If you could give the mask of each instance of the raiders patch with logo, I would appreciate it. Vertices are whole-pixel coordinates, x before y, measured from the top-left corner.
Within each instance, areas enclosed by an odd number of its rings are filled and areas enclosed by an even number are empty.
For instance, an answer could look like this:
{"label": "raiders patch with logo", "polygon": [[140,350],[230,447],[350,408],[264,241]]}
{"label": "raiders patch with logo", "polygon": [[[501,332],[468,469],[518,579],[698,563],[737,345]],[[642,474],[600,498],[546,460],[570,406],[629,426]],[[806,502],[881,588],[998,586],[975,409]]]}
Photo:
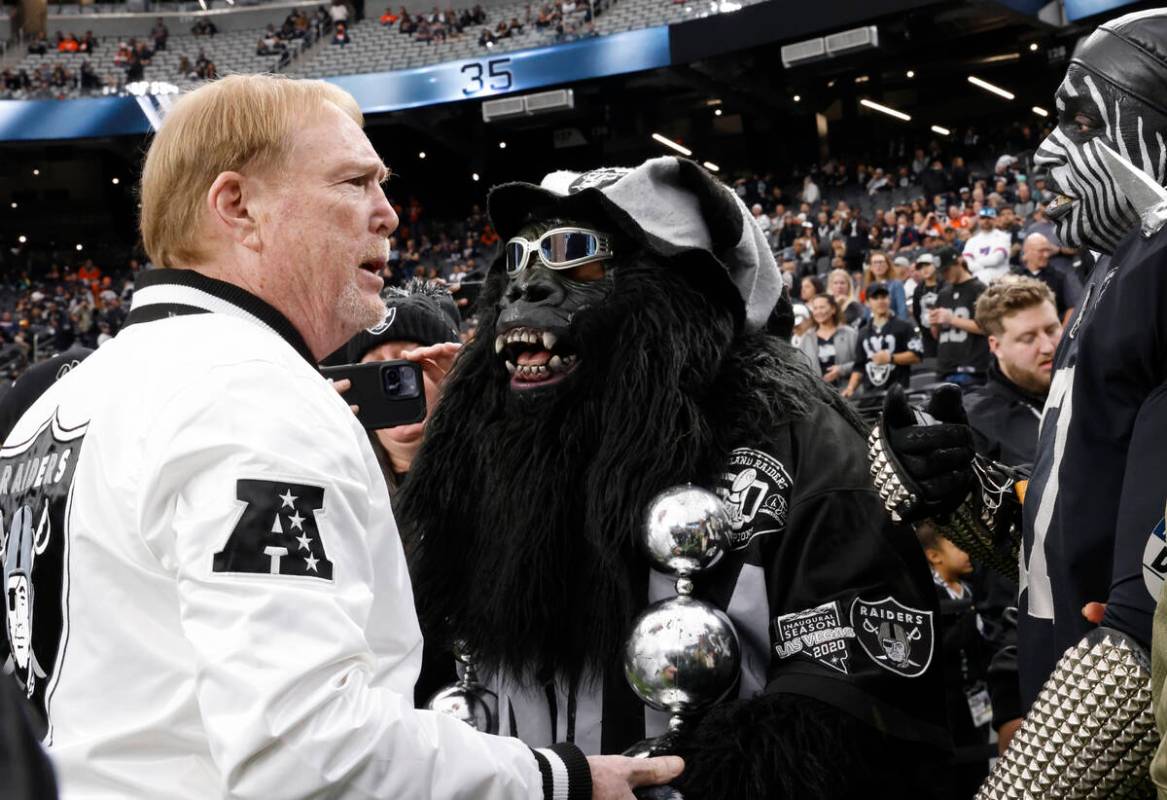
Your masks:
{"label": "raiders patch with logo", "polygon": [[893,673],[910,678],[918,677],[926,671],[932,659],[934,647],[933,613],[908,607],[889,596],[879,601],[865,601],[857,597],[851,606],[850,621],[856,637],[865,652],[879,666]]}
{"label": "raiders patch with logo", "polygon": [[731,522],[731,548],[744,549],[756,536],[780,531],[785,528],[792,482],[786,468],[776,459],[764,452],[748,448],[737,448],[730,453],[728,468],[716,481],[715,491],[722,500]]}
{"label": "raiders patch with logo", "polygon": [[849,640],[856,638],[852,627],[846,624],[838,602],[834,601],[798,612],[780,616],[773,620],[774,648],[778,658],[785,659],[800,655],[844,674],[848,674]]}
{"label": "raiders patch with logo", "polygon": [[236,498],[246,504],[242,515],[236,524],[222,550],[214,553],[212,568],[215,573],[266,574],[310,578],[331,581],[333,565],[328,558],[315,518],[315,513],[324,508],[324,488],[317,486],[260,480],[240,479],[236,485]]}

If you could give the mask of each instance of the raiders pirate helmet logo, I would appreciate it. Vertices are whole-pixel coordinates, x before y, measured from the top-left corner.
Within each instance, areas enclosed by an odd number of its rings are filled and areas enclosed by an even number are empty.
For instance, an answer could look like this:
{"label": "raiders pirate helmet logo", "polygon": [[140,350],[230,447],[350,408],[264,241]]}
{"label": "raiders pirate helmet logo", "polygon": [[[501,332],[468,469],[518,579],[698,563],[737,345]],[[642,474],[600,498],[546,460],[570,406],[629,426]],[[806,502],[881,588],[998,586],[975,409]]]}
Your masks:
{"label": "raiders pirate helmet logo", "polygon": [[573,180],[568,187],[568,194],[574,194],[588,188],[603,188],[616,182],[631,172],[630,168],[609,167],[590,171],[582,174]]}
{"label": "raiders pirate helmet logo", "polygon": [[395,321],[397,310],[396,306],[387,309],[386,315],[382,322],[375,326],[367,329],[367,333],[374,336],[381,334],[391,327]]}
{"label": "raiders pirate helmet logo", "polygon": [[856,597],[852,605],[850,616],[853,631],[864,651],[877,665],[890,672],[909,678],[919,677],[926,671],[933,657],[934,645],[933,615],[931,611],[923,611],[906,606],[890,596],[878,601],[866,601]]}

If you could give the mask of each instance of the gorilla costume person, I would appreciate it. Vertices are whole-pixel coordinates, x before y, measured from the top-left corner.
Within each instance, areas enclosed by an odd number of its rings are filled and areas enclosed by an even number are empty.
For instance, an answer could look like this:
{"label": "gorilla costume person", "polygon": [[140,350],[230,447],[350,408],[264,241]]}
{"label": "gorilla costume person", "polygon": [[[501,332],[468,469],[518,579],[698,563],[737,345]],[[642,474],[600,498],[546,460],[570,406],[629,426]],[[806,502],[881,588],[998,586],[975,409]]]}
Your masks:
{"label": "gorilla costume person", "polygon": [[499,695],[500,730],[531,744],[570,741],[589,753],[617,753],[664,730],[666,715],[646,709],[625,684],[620,656],[633,616],[648,603],[672,595],[672,579],[652,571],[637,546],[646,505],[659,491],[688,482],[716,490],[733,522],[732,549],[712,572],[696,577],[696,595],[728,612],[742,640],[742,666],[736,694],[689,726],[678,747],[688,767],[676,787],[688,798],[845,798],[867,793],[875,780],[917,799],[942,791],[943,778],[931,773],[947,743],[935,625],[935,595],[923,555],[910,529],[888,522],[866,467],[863,427],[835,393],[805,367],[795,349],[766,330],[789,316],[776,265],[761,232],[735,194],[691,161],[665,156],[634,168],[551,174],[539,185],[515,183],[493,189],[488,210],[506,250],[491,268],[479,307],[480,328],[456,364],[400,499],[401,522],[419,537],[411,572],[426,636],[465,643],[484,682]]}
{"label": "gorilla costume person", "polygon": [[[901,519],[917,518],[955,506],[953,538],[972,555],[997,533],[1021,529],[1020,554],[999,561],[1019,565],[1018,662],[1026,720],[978,797],[1143,797],[1151,791],[1147,767],[1158,740],[1153,724],[1151,673],[1152,618],[1167,575],[1163,457],[1167,444],[1167,193],[1167,41],[1167,9],[1151,9],[1107,21],[1079,45],[1055,98],[1059,124],[1038,147],[1034,164],[1047,171],[1058,195],[1047,211],[1061,241],[1101,253],[1055,355],[1054,374],[1042,418],[1035,465],[1023,476],[1007,476],[990,463],[941,464],[927,453],[956,454],[968,433],[959,413],[933,414],[945,424],[917,426],[902,397],[889,398],[880,430],[897,467],[876,477],[889,493],[903,487],[920,502],[888,505]],[[1029,478],[1022,506],[1011,500],[1007,489],[1016,477]],[[1156,691],[1162,686],[1165,642],[1155,641]],[[1161,783],[1167,787],[1167,754],[1161,754]],[[1159,699],[1160,726],[1167,721],[1167,709]],[[947,485],[935,484],[938,471]],[[982,551],[994,562],[992,547]]]}

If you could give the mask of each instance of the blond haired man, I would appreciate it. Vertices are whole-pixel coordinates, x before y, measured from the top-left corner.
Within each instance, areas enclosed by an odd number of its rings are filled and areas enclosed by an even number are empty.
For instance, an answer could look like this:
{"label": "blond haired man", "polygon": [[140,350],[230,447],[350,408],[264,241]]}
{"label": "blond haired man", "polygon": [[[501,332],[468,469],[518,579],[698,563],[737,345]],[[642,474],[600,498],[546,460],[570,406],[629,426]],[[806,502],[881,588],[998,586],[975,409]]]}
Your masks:
{"label": "blond haired man", "polygon": [[397,220],[380,186],[388,172],[363,132],[360,112],[350,95],[326,83],[239,75],[202,87],[179,101],[151,145],[142,176],[142,236],[157,270],[142,277],[124,331],[40,398],[17,424],[0,455],[8,645],[0,654],[39,713],[67,797],[88,797],[631,798],[630,786],[667,781],[682,768],[678,760],[586,759],[570,744],[534,752],[516,740],[483,735],[451,718],[414,710],[409,700],[423,650],[400,543],[375,456],[348,407],[316,371],[316,362],[383,317],[379,276]]}

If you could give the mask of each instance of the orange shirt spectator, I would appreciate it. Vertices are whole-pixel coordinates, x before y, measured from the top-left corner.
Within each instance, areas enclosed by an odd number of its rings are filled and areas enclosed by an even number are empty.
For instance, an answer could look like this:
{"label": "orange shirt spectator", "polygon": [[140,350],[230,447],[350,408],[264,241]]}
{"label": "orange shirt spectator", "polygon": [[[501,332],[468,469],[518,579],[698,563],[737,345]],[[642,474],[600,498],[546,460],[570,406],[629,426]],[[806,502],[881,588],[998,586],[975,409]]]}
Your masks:
{"label": "orange shirt spectator", "polygon": [[95,284],[100,280],[102,276],[100,268],[93,264],[92,260],[87,260],[78,270],[78,277],[87,283]]}
{"label": "orange shirt spectator", "polygon": [[384,13],[380,18],[380,23],[383,25],[394,25],[400,18],[398,15],[393,13],[388,7]]}
{"label": "orange shirt spectator", "polygon": [[78,52],[79,48],[79,44],[76,38],[71,34],[61,40],[58,46],[58,50],[61,52]]}
{"label": "orange shirt spectator", "polygon": [[498,243],[499,237],[491,225],[486,225],[480,239],[482,244],[487,247],[491,247]]}

